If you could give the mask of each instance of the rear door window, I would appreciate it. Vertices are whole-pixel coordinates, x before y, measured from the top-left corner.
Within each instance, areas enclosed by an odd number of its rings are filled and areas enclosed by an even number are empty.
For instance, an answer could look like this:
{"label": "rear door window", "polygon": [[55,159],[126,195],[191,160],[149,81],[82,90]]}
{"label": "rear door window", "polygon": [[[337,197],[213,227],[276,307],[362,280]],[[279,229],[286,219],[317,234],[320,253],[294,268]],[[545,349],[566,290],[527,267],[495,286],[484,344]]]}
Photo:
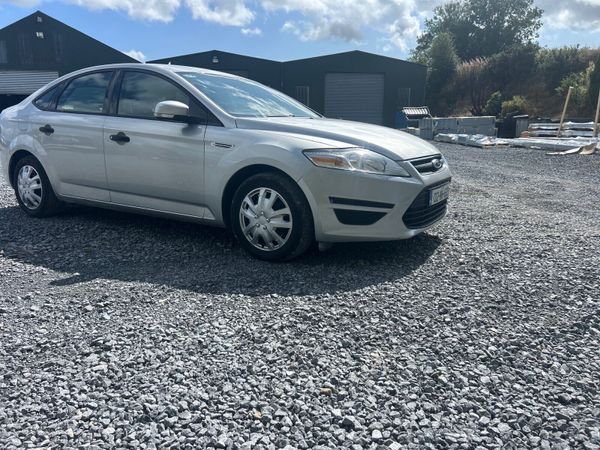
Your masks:
{"label": "rear door window", "polygon": [[63,91],[57,103],[57,111],[68,112],[102,114],[104,111],[104,107],[108,89],[113,73],[112,71],[104,71],[81,76],[72,80]]}

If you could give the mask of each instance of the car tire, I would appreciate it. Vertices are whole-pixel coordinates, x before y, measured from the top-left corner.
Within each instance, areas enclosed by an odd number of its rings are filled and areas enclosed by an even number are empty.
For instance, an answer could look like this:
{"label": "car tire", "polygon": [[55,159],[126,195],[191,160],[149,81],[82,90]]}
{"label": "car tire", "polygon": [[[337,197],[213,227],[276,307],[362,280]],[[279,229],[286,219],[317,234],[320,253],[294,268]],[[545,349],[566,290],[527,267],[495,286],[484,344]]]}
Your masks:
{"label": "car tire", "polygon": [[310,247],[314,240],[314,228],[312,215],[310,207],[303,193],[297,184],[282,174],[268,172],[255,175],[243,181],[234,194],[231,207],[230,223],[234,233],[243,248],[252,255],[257,258],[268,261],[284,261],[292,259],[302,254]]}
{"label": "car tire", "polygon": [[14,187],[17,200],[20,206],[29,216],[36,217],[45,217],[53,215],[59,212],[62,208],[62,203],[56,197],[47,175],[40,162],[34,156],[26,156],[18,161],[13,172]]}

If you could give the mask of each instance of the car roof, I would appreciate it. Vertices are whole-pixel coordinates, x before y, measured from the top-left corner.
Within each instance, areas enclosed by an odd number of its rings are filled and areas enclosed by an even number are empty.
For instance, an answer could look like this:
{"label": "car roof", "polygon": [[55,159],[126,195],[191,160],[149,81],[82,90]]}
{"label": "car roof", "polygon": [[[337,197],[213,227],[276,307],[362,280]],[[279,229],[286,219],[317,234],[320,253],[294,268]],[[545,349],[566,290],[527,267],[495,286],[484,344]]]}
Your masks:
{"label": "car roof", "polygon": [[117,64],[109,64],[89,67],[77,72],[83,72],[106,69],[148,69],[160,72],[164,71],[175,72],[193,72],[205,74],[220,75],[235,78],[241,78],[239,76],[223,72],[203,68],[179,65],[146,63],[121,63]]}

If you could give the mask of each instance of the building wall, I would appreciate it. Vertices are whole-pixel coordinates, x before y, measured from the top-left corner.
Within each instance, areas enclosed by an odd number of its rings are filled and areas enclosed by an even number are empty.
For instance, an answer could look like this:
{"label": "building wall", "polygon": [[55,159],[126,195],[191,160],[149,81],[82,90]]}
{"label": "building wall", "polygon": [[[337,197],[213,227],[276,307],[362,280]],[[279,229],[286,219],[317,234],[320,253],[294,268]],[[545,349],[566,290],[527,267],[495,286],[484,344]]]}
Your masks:
{"label": "building wall", "polygon": [[[396,113],[403,106],[420,106],[424,105],[426,74],[426,67],[422,65],[358,51],[292,61],[283,63],[283,91],[292,97],[296,98],[296,86],[308,86],[310,102],[308,106],[323,114],[325,107],[325,77],[327,73],[383,73],[385,82],[383,115],[384,125],[394,128],[396,120]],[[401,97],[405,97],[408,87],[411,91],[410,105]]]}
{"label": "building wall", "polygon": [[282,84],[281,75],[282,63],[274,61],[229,53],[217,50],[150,61],[154,63],[185,65],[194,67],[198,67],[230,73],[248,78],[256,81],[276,89],[281,90]]}
{"label": "building wall", "polygon": [[[13,70],[44,70],[57,71],[60,76],[82,68],[96,65],[114,63],[129,63],[137,61],[130,57],[41,12],[36,12],[0,30],[0,71]],[[38,37],[37,33],[43,33],[43,37]],[[7,58],[1,58],[4,52]]]}

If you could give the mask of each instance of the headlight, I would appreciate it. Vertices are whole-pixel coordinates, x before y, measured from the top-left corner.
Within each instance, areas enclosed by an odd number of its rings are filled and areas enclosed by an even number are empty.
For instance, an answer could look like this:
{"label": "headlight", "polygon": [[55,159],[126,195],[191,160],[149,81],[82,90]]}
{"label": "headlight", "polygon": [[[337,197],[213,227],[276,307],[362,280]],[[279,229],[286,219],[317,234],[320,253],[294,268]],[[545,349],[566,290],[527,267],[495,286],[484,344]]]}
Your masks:
{"label": "headlight", "polygon": [[391,176],[410,177],[410,174],[396,162],[389,158],[372,151],[361,148],[350,148],[346,149],[318,150],[306,150],[302,153],[314,164],[320,167],[377,174]]}

